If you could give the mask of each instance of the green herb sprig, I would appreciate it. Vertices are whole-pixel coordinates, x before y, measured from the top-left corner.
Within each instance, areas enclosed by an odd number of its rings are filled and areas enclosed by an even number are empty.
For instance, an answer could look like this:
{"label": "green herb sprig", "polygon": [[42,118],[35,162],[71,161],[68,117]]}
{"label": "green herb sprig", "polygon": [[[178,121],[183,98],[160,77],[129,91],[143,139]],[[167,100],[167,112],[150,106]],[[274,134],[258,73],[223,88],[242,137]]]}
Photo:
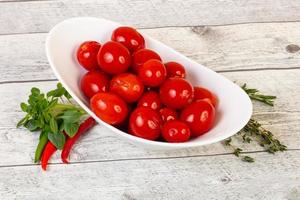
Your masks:
{"label": "green herb sprig", "polygon": [[49,139],[58,149],[62,149],[66,140],[66,134],[70,137],[74,136],[78,129],[83,116],[87,113],[80,107],[76,105],[71,102],[72,97],[59,82],[56,89],[49,91],[46,95],[37,88],[32,88],[27,103],[21,103],[21,108],[23,112],[27,113],[23,119],[18,122],[17,127],[23,126],[30,131],[40,131],[40,139],[35,154],[35,162],[39,161],[43,150]]}
{"label": "green herb sprig", "polygon": [[[234,137],[238,139],[242,140],[243,143],[252,143],[250,142],[255,141],[258,143],[268,152],[273,154],[279,151],[284,151],[288,148],[280,142],[271,132],[263,127],[259,122],[254,119],[250,119],[246,126]],[[276,96],[264,95],[258,92],[259,90],[251,88],[247,88],[246,84],[244,84],[240,87],[249,95],[249,97],[253,100],[259,101],[266,104],[270,106],[274,106],[274,101],[276,98]],[[233,154],[239,158],[243,151],[241,148],[237,147],[232,144],[232,138],[229,138],[224,141],[224,145],[229,147],[233,150]],[[241,160],[247,162],[255,162],[254,158],[247,156],[243,156]]]}
{"label": "green herb sprig", "polygon": [[[231,148],[234,155],[238,157],[240,157],[241,154],[243,150],[241,148],[237,147],[232,144],[232,139],[231,137],[225,140],[224,141],[224,145],[229,147]],[[242,161],[249,162],[254,162],[254,159],[252,157],[248,156],[243,156],[242,159]]]}
{"label": "green herb sprig", "polygon": [[275,137],[271,132],[262,127],[262,125],[257,121],[253,119],[250,119],[250,120],[247,124],[243,129],[243,132],[241,133],[243,138],[253,138],[253,140],[255,140],[270,153],[274,154],[274,153],[279,151],[283,151],[287,150],[287,147],[284,145],[277,139]]}
{"label": "green herb sprig", "polygon": [[259,91],[259,90],[252,88],[247,88],[247,86],[245,82],[241,87],[248,95],[252,100],[256,100],[264,103],[271,106],[274,106],[274,101],[276,98],[276,96],[266,95],[261,94]]}

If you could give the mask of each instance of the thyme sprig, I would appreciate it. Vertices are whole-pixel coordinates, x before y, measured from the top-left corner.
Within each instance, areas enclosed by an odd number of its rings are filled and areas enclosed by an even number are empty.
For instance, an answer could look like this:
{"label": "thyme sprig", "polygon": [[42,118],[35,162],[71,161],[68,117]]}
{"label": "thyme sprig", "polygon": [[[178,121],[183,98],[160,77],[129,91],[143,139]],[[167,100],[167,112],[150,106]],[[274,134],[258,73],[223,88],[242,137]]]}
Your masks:
{"label": "thyme sprig", "polygon": [[[243,150],[241,148],[237,147],[232,144],[232,138],[227,138],[229,139],[224,140],[224,145],[229,147],[231,148],[234,155],[238,157],[240,157],[241,154]],[[243,156],[241,160],[247,162],[254,162],[254,159],[252,157],[248,156]]]}
{"label": "thyme sprig", "polygon": [[[242,140],[243,143],[250,143],[255,140],[261,146],[268,152],[273,154],[277,152],[287,150],[287,147],[280,142],[271,132],[263,127],[259,122],[252,118],[242,130],[234,137],[237,139]],[[266,95],[259,93],[259,90],[251,88],[247,88],[247,84],[243,84],[241,87],[249,96],[253,100],[259,101],[266,104],[270,106],[274,106],[274,101],[276,98],[276,96]],[[224,140],[224,145],[231,148],[235,156],[240,157],[241,153],[243,153],[242,149],[232,144],[232,138]],[[254,158],[247,156],[243,156],[240,160],[247,162],[255,162]]]}
{"label": "thyme sprig", "polygon": [[241,87],[248,95],[252,100],[256,100],[264,103],[271,106],[274,106],[274,101],[276,98],[276,96],[268,95],[264,95],[259,92],[259,90],[252,88],[247,88],[247,86],[245,82]]}
{"label": "thyme sprig", "polygon": [[280,151],[284,151],[288,148],[284,145],[277,139],[275,137],[270,131],[265,129],[259,122],[251,118],[247,125],[243,128],[244,133],[243,134],[242,133],[243,137],[252,138],[256,140],[262,147],[270,153],[274,154],[276,152]]}

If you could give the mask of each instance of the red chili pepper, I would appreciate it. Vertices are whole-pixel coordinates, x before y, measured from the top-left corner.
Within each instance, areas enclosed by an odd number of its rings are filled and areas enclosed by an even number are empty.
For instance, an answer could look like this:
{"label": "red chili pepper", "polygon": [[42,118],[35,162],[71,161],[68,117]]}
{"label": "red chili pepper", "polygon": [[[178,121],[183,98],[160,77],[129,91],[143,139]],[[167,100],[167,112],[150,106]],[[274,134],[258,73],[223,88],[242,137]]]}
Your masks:
{"label": "red chili pepper", "polygon": [[53,154],[54,154],[57,149],[50,141],[48,141],[43,152],[41,159],[41,165],[43,170],[46,170],[48,163],[48,161]]}
{"label": "red chili pepper", "polygon": [[68,138],[65,144],[61,154],[61,158],[64,163],[69,163],[68,160],[69,155],[70,151],[74,144],[78,139],[81,135],[91,128],[96,124],[96,121],[91,117],[90,117],[87,119],[80,125],[78,130],[76,134],[72,138]]}

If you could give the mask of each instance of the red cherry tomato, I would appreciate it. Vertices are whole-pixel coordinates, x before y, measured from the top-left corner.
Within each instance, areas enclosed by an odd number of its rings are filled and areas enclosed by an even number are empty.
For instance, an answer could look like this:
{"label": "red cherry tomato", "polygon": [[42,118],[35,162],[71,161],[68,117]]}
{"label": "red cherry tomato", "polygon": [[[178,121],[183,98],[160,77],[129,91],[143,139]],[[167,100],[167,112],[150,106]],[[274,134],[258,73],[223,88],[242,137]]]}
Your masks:
{"label": "red cherry tomato", "polygon": [[102,72],[98,71],[91,71],[87,73],[81,78],[80,86],[81,84],[81,89],[85,96],[89,98],[90,98],[99,92],[107,92],[109,87],[109,79],[107,75]]}
{"label": "red cherry tomato", "polygon": [[136,75],[128,73],[122,73],[124,74],[115,75],[117,76],[113,77],[110,83],[110,91],[118,95],[124,99],[125,101],[130,103],[136,101],[141,97],[144,90],[144,88],[143,84],[139,78]]}
{"label": "red cherry tomato", "polygon": [[159,111],[161,115],[163,122],[165,122],[173,120],[178,119],[178,115],[176,111],[172,109],[165,107],[166,108],[161,108]]}
{"label": "red cherry tomato", "polygon": [[98,42],[94,41],[86,41],[80,45],[77,51],[77,59],[81,66],[83,66],[86,70],[90,71],[99,69],[99,67],[97,61],[97,55],[99,50],[101,46]]}
{"label": "red cherry tomato", "polygon": [[165,123],[162,129],[162,135],[164,139],[168,142],[172,143],[176,143],[185,142],[189,140],[190,136],[191,135],[190,130],[187,124],[181,121],[177,120],[173,120]]}
{"label": "red cherry tomato", "polygon": [[155,87],[161,85],[162,83],[166,78],[167,73],[165,67],[161,61],[155,59],[151,59],[144,63],[144,64],[140,69],[138,74],[143,83],[148,86]]}
{"label": "red cherry tomato", "polygon": [[156,59],[162,61],[161,57],[155,52],[149,49],[141,49],[133,53],[132,58],[132,68],[133,72],[138,73],[139,69],[142,67],[145,62],[151,59]]}
{"label": "red cherry tomato", "polygon": [[135,136],[150,140],[154,140],[158,138],[160,136],[160,132],[162,124],[162,121],[160,116],[157,112],[150,108],[141,107],[137,107],[131,114],[129,121],[129,132]]}
{"label": "red cherry tomato", "polygon": [[154,110],[159,110],[161,106],[161,103],[160,98],[158,93],[153,91],[147,91],[149,92],[145,92],[142,96],[138,102],[137,108],[138,107],[148,107]]}
{"label": "red cherry tomato", "polygon": [[167,62],[169,63],[165,63],[165,65],[167,72],[167,77],[169,78],[174,77],[185,78],[186,74],[184,66],[176,62]]}
{"label": "red cherry tomato", "polygon": [[207,89],[202,87],[194,87],[194,101],[200,100],[202,99],[206,99],[210,101],[215,108],[217,104],[217,100],[218,101],[216,96],[211,92]]}
{"label": "red cherry tomato", "polygon": [[109,124],[113,125],[117,125],[122,123],[126,118],[128,113],[128,109],[127,105],[124,100],[123,100],[118,96],[110,92],[104,93],[100,92],[102,93],[98,93],[91,98],[90,103],[92,111],[102,120]]}
{"label": "red cherry tomato", "polygon": [[180,78],[169,78],[161,85],[160,90],[160,96],[162,103],[166,105],[168,107],[175,109],[180,109],[186,106],[192,102],[193,101],[194,91],[192,86],[187,80]]}
{"label": "red cherry tomato", "polygon": [[215,109],[212,104],[207,101],[203,100],[199,100],[197,101],[192,103],[182,110],[180,117],[181,121],[182,121],[186,122],[190,129],[193,137],[199,136],[205,133],[211,129],[213,125],[215,118]]}
{"label": "red cherry tomato", "polygon": [[141,49],[145,47],[145,41],[142,35],[138,33],[136,29],[129,27],[119,27],[113,31],[111,39],[114,41],[118,42],[125,46],[131,52],[133,52],[139,49]]}
{"label": "red cherry tomato", "polygon": [[127,48],[121,44],[117,42],[111,41],[108,42],[102,45],[97,56],[98,63],[103,71],[110,74],[118,74],[127,71],[131,63],[131,57],[129,52]]}

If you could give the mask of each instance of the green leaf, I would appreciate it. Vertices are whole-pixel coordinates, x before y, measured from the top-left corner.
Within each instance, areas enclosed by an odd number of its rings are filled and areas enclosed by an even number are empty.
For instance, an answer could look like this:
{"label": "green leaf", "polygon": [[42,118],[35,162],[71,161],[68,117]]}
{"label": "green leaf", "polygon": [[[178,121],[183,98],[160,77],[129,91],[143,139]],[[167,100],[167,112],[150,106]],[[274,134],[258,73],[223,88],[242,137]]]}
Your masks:
{"label": "green leaf", "polygon": [[31,93],[34,95],[39,95],[40,94],[40,90],[38,88],[34,87],[31,89]]}
{"label": "green leaf", "polygon": [[50,120],[50,125],[49,123],[50,127],[51,132],[56,133],[58,133],[58,126],[56,120],[52,117]]}
{"label": "green leaf", "polygon": [[71,99],[72,97],[66,90],[64,94],[64,95],[67,99]]}
{"label": "green leaf", "polygon": [[64,123],[68,123],[66,124],[78,122],[80,119],[80,118],[82,115],[79,111],[75,110],[68,110],[64,112],[63,115],[59,116],[58,118],[65,120],[64,121]]}
{"label": "green leaf", "polygon": [[56,90],[52,90],[47,93],[47,97],[50,97],[54,95],[55,91]]}
{"label": "green leaf", "polygon": [[242,149],[238,148],[236,148],[233,153],[234,153],[235,156],[239,157],[239,156],[242,151]]}
{"label": "green leaf", "polygon": [[80,125],[78,124],[80,123],[64,123],[64,129],[66,133],[66,134],[70,137],[76,136],[74,135],[76,134],[78,130]]}
{"label": "green leaf", "polygon": [[231,144],[232,139],[230,138],[229,138],[225,140],[224,143],[226,146],[230,146]]}
{"label": "green leaf", "polygon": [[25,117],[20,120],[17,124],[17,128],[27,123],[28,119],[28,115],[25,116]]}
{"label": "green leaf", "polygon": [[57,88],[48,92],[47,95],[47,97],[60,97],[64,95],[66,91],[65,88],[60,84],[62,83],[58,83],[57,86]]}
{"label": "green leaf", "polygon": [[62,84],[59,82],[58,81],[57,86],[58,89],[63,88]]}
{"label": "green leaf", "polygon": [[65,88],[65,92],[64,95],[67,99],[71,99],[72,97]]}
{"label": "green leaf", "polygon": [[27,112],[28,105],[27,104],[22,102],[20,105],[21,109],[23,112]]}
{"label": "green leaf", "polygon": [[242,161],[251,163],[255,161],[254,158],[248,156],[244,156],[242,159]]}
{"label": "green leaf", "polygon": [[48,138],[53,144],[58,149],[63,149],[66,139],[64,134],[60,133],[55,133],[49,132],[48,134]]}
{"label": "green leaf", "polygon": [[31,131],[33,131],[37,130],[38,127],[36,121],[32,119],[30,120],[28,120],[24,126]]}

